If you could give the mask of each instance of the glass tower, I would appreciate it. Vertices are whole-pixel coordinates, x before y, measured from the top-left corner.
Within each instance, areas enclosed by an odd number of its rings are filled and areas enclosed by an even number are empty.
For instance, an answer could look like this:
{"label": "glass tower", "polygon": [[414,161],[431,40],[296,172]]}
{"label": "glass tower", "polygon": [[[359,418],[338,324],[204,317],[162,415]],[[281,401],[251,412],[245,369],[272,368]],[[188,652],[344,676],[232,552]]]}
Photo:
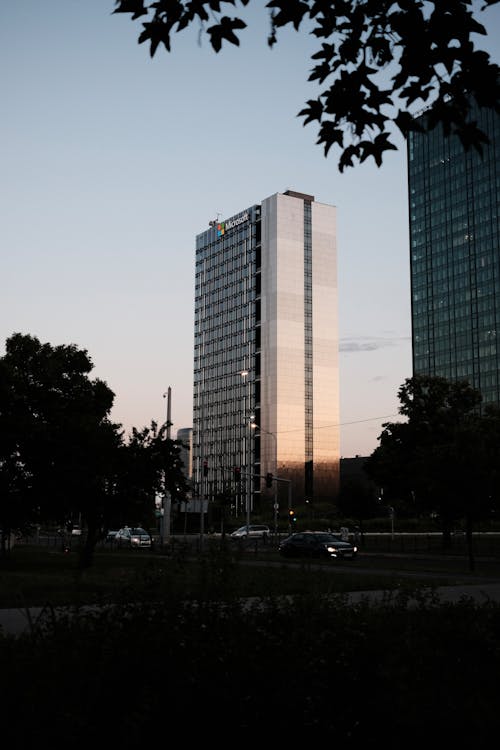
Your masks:
{"label": "glass tower", "polygon": [[192,435],[193,431],[191,427],[189,428],[181,428],[177,430],[177,440],[182,442],[183,446],[180,450],[180,458],[183,464],[183,472],[189,483],[192,478]]}
{"label": "glass tower", "polygon": [[236,512],[263,511],[270,507],[285,509],[287,504],[335,499],[338,487],[339,461],[338,339],[337,318],[336,207],[315,202],[314,196],[288,191],[273,195],[227,219],[209,222],[209,228],[196,237],[193,433],[193,469],[195,493],[210,500],[223,493],[231,495]]}
{"label": "glass tower", "polygon": [[465,153],[456,135],[446,138],[439,127],[428,133],[410,133],[408,141],[408,162],[412,311],[413,373],[441,376],[451,380],[466,380],[482,393],[483,403],[500,403],[499,365],[500,358],[500,115],[490,110],[476,109],[475,116],[481,129],[489,135],[490,144],[484,146],[483,158],[476,150]]}

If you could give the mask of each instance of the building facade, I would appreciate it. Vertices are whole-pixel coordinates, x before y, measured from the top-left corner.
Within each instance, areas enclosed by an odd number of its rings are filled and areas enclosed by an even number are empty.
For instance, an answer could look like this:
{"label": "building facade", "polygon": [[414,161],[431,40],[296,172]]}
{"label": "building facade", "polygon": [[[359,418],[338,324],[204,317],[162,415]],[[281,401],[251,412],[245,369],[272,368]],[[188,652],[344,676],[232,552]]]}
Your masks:
{"label": "building facade", "polygon": [[223,493],[233,498],[232,506],[237,513],[248,511],[266,512],[269,503],[283,511],[287,503],[335,499],[339,475],[339,424],[336,235],[336,208],[316,202],[313,196],[289,191],[271,196],[224,221],[211,221],[208,229],[196,237],[196,251],[193,429],[193,472],[195,492],[210,499]]}
{"label": "building facade", "polygon": [[412,312],[413,373],[441,376],[451,380],[465,380],[482,392],[483,404],[500,402],[500,116],[491,110],[476,110],[478,125],[490,137],[490,144],[484,146],[483,158],[476,150],[465,153],[457,137],[445,138],[441,129],[425,133],[411,133],[408,140],[408,163]]}
{"label": "building facade", "polygon": [[191,483],[192,477],[192,453],[193,431],[192,426],[187,428],[181,428],[177,430],[176,439],[181,442],[183,446],[180,450],[180,458],[183,464],[183,472],[188,482]]}

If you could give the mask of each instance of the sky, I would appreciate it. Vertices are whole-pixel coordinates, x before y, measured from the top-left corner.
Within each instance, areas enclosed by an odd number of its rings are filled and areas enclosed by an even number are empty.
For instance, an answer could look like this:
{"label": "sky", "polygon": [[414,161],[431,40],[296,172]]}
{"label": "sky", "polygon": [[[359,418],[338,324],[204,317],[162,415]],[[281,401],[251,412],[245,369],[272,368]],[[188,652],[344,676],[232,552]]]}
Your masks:
{"label": "sky", "polygon": [[[28,334],[54,346],[72,344],[87,351],[94,366],[90,377],[103,379],[116,395],[111,417],[127,431],[166,421],[168,388],[171,393],[172,438],[178,429],[192,426],[192,395],[195,238],[212,219],[229,217],[273,194],[290,189],[314,195],[316,200],[337,206],[340,445],[342,457],[370,454],[377,446],[383,422],[399,420],[397,390],[412,373],[406,149],[402,138],[397,139],[398,151],[389,153],[380,169],[371,161],[339,173],[337,151],[325,156],[313,124],[304,127],[298,112],[317,93],[308,79],[317,40],[307,34],[284,30],[272,50],[267,45],[268,26],[263,0],[254,0],[243,14],[248,23],[239,47],[227,46],[217,55],[195,29],[174,37],[171,54],[161,47],[152,59],[147,44],[137,44],[142,20],[132,22],[127,14],[113,15],[114,0],[0,0],[0,57],[2,114],[0,118],[0,357],[5,353],[5,341],[14,333]],[[500,64],[500,6],[480,14],[489,35],[477,41]]]}

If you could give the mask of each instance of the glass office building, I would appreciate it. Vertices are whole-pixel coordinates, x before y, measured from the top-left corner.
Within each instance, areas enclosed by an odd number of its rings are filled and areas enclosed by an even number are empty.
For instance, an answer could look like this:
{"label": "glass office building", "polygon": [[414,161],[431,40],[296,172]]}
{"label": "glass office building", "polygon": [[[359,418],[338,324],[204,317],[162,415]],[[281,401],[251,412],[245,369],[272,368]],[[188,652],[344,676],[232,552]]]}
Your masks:
{"label": "glass office building", "polygon": [[[267,511],[268,503],[284,512],[287,503],[336,499],[339,471],[339,423],[336,241],[336,208],[316,202],[313,196],[291,191],[278,193],[226,219],[210,221],[208,229],[196,237],[193,435],[193,469],[195,493],[212,499],[222,492],[231,494],[236,512]],[[270,473],[274,479],[265,483]]]}
{"label": "glass office building", "polygon": [[181,428],[177,430],[177,435],[176,439],[182,443],[182,446],[180,450],[180,458],[183,464],[183,473],[189,483],[192,481],[192,442],[193,430],[190,426],[189,428]]}
{"label": "glass office building", "polygon": [[457,137],[445,138],[441,129],[425,133],[411,133],[408,140],[408,163],[412,310],[413,374],[437,375],[452,380],[465,380],[482,392],[483,404],[500,402],[500,227],[499,220],[500,198],[500,116],[491,110],[476,110],[475,116],[481,129],[489,135],[490,144],[484,146],[483,158],[476,150],[465,153]]}

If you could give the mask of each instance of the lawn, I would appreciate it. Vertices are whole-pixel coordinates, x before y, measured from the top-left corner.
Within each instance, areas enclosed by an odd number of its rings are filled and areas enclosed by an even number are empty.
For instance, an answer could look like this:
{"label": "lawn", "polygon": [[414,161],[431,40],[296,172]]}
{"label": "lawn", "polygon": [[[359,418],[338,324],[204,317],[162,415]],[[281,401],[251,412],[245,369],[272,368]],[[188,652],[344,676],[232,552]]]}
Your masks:
{"label": "lawn", "polygon": [[[487,747],[500,730],[498,673],[500,669],[500,605],[490,602],[478,607],[473,602],[436,606],[431,597],[421,596],[418,607],[407,608],[404,595],[418,588],[472,580],[464,556],[415,556],[363,555],[348,564],[305,564],[282,562],[273,549],[222,548],[208,542],[202,554],[179,552],[169,556],[147,551],[97,550],[93,567],[79,575],[77,554],[31,545],[15,546],[9,558],[0,561],[0,606],[114,603],[118,606],[64,612],[55,617],[48,606],[47,617],[26,635],[0,637],[0,701],[6,720],[2,726],[2,742],[12,750],[34,747],[55,734],[74,750],[107,745],[135,748],[153,738],[160,722],[170,734],[183,731],[190,742],[208,742],[219,732],[223,741],[241,737],[261,744],[275,731],[284,740],[333,738],[344,747],[420,748],[424,745]],[[397,587],[402,592],[396,604],[342,606],[343,596],[322,596],[327,593]],[[500,578],[497,561],[478,558],[477,575]],[[252,600],[240,598],[289,594],[303,596]]]}
{"label": "lawn", "polygon": [[[124,551],[98,548],[92,567],[82,573],[78,567],[78,548],[65,555],[61,549],[27,544],[15,546],[7,557],[0,560],[0,608],[74,604],[87,604],[176,597],[202,599],[271,596],[306,593],[338,593],[363,590],[428,587],[465,582],[471,579],[466,557],[461,556],[360,554],[357,560],[339,564],[336,560],[317,563],[283,561],[274,549],[259,547],[221,547],[220,542],[207,543],[203,551],[180,550],[169,556],[144,550]],[[475,573],[483,577],[500,578],[500,559],[478,559]]]}

